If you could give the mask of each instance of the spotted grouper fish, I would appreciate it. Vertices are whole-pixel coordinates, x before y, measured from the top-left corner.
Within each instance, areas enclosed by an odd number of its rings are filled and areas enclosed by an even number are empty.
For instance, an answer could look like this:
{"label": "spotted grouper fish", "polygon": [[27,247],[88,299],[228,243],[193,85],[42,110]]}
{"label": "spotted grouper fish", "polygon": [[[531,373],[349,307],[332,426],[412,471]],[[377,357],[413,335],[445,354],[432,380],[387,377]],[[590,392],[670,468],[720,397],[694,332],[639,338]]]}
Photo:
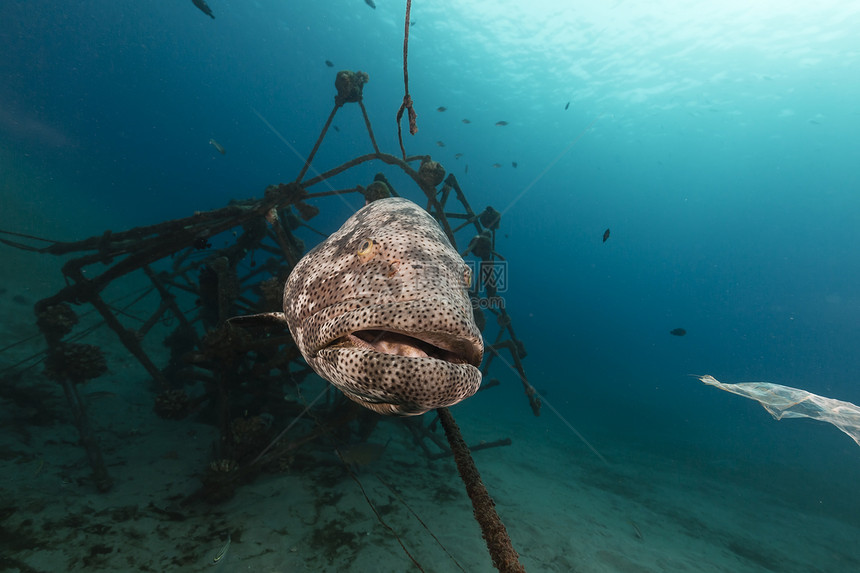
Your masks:
{"label": "spotted grouper fish", "polygon": [[471,277],[470,270],[432,217],[419,206],[404,198],[386,198],[370,203],[351,216],[338,231],[305,255],[291,272],[284,289],[284,317],[300,352],[314,370],[357,403],[384,415],[418,415],[435,408],[453,405],[476,393],[481,381],[480,365],[483,354],[483,340],[476,325],[467,290]]}

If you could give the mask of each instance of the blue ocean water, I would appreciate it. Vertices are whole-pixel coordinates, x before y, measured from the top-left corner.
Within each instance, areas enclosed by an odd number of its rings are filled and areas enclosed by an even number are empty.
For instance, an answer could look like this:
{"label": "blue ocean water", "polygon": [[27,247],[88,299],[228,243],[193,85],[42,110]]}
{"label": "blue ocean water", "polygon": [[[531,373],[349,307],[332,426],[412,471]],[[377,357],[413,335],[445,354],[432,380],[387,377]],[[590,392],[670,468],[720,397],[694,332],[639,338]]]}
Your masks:
{"label": "blue ocean water", "polygon": [[[669,450],[680,442],[700,447],[704,456],[720,452],[801,469],[817,477],[811,495],[843,516],[860,510],[860,499],[826,489],[830,477],[855,481],[860,469],[858,444],[832,426],[806,420],[775,421],[755,403],[702,385],[693,375],[711,374],[723,382],[768,381],[860,405],[856,374],[860,369],[860,146],[860,4],[849,2],[618,2],[605,3],[415,0],[409,48],[410,91],[418,116],[419,133],[405,140],[409,154],[430,154],[456,174],[476,211],[489,204],[504,214],[496,248],[508,260],[506,306],[529,353],[524,365],[534,386],[599,448],[601,440],[627,439],[640,447]],[[78,5],[38,0],[0,4],[0,184],[4,206],[0,227],[61,239],[79,238],[218,208],[233,198],[260,196],[267,185],[294,180],[332,107],[336,70],[362,70],[370,75],[364,98],[381,149],[397,155],[395,114],[403,98],[402,51],[404,2],[377,0],[375,10],[362,1],[308,2],[211,0],[212,20],[187,1],[142,3],[99,0]],[[320,172],[372,150],[357,109],[344,109],[313,163]],[[532,417],[514,373],[502,371],[502,390],[480,401],[525,420]],[[331,233],[361,203],[329,202],[314,226]],[[367,183],[381,166],[369,164],[332,183]],[[408,179],[392,170],[385,172],[407,197]],[[223,156],[208,143],[211,137],[225,147]]]}

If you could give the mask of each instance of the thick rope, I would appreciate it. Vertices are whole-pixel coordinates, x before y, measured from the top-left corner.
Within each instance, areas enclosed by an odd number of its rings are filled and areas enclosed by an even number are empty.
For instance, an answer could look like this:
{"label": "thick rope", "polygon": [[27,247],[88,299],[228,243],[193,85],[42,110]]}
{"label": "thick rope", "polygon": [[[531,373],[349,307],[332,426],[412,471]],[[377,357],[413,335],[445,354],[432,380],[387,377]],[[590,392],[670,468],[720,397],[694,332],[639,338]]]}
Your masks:
{"label": "thick rope", "polygon": [[411,0],[407,0],[406,6],[404,39],[403,56],[403,66],[405,93],[404,98],[396,117],[398,129],[398,138],[403,159],[406,160],[406,154],[402,139],[401,126],[401,120],[405,109],[408,110],[408,117],[410,129],[410,134],[414,135],[418,132],[417,123],[417,115],[414,110],[412,100],[409,94],[407,61],[408,55],[408,46],[409,28],[411,5]]}
{"label": "thick rope", "polygon": [[524,573],[525,569],[519,562],[517,553],[513,547],[505,527],[495,509],[495,504],[484,485],[457,424],[447,408],[438,408],[437,412],[453,452],[458,469],[472,503],[475,517],[479,524],[494,565],[501,573]]}

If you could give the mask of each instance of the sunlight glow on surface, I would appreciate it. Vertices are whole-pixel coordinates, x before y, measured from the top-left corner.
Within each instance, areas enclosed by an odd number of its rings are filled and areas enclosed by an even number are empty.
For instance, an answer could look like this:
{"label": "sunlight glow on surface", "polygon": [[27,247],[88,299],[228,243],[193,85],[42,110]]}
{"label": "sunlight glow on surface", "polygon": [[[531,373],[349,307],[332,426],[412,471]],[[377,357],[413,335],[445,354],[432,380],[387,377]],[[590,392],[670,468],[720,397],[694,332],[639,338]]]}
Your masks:
{"label": "sunlight glow on surface", "polygon": [[434,18],[444,18],[444,30],[473,47],[463,61],[468,63],[470,55],[495,58],[501,63],[496,74],[487,75],[487,81],[496,81],[524,97],[538,83],[543,93],[562,99],[568,97],[625,106],[643,104],[665,94],[693,91],[706,87],[775,80],[799,81],[808,70],[823,66],[847,70],[860,56],[850,29],[860,29],[860,4],[830,1],[821,3],[771,1],[750,3],[739,0],[718,3],[660,2],[615,2],[574,4],[561,0],[537,0],[525,2],[482,0],[433,6]]}

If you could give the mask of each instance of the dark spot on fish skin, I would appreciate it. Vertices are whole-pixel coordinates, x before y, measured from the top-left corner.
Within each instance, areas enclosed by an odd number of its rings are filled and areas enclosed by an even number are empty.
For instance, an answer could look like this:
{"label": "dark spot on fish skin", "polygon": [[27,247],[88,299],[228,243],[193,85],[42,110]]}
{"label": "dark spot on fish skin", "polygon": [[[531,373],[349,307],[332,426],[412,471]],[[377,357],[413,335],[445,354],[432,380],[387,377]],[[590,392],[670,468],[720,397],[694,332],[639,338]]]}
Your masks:
{"label": "dark spot on fish skin", "polygon": [[508,124],[508,122],[502,120],[495,123],[496,126],[507,126]]}
{"label": "dark spot on fish skin", "polygon": [[325,63],[327,67],[334,67],[334,63],[329,60],[325,60]]}
{"label": "dark spot on fish skin", "polygon": [[444,112],[448,109],[447,108],[443,106],[439,106],[437,109],[437,112]]}
{"label": "dark spot on fish skin", "polygon": [[676,328],[668,332],[672,335],[677,336],[683,336],[687,334],[686,330],[682,328]]}

